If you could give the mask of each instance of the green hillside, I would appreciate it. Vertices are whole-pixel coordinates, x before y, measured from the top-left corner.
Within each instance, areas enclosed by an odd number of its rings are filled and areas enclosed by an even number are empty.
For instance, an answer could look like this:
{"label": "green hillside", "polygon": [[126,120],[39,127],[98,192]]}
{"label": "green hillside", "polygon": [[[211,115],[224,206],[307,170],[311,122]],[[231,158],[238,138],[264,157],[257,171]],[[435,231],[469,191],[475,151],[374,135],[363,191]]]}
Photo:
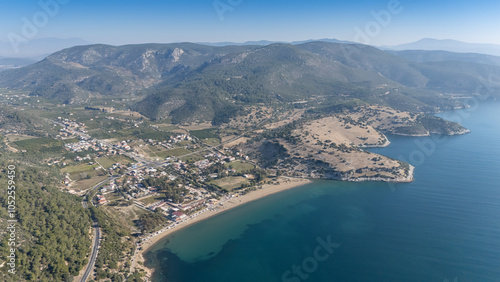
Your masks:
{"label": "green hillside", "polygon": [[[458,107],[460,103],[450,98],[447,93],[464,93],[485,92],[485,87],[480,91],[476,91],[486,78],[492,81],[500,81],[500,66],[484,63],[486,57],[468,57],[462,61],[417,61],[365,45],[318,42],[309,42],[297,45],[287,44],[273,44],[265,46],[232,46],[216,47],[189,43],[128,45],[122,46],[95,45],[74,47],[60,51],[35,64],[21,68],[2,72],[0,76],[0,87],[28,90],[31,94],[57,100],[63,103],[85,105],[101,98],[127,100],[130,107],[153,119],[170,118],[176,123],[195,121],[210,121],[214,124],[224,123],[246,106],[258,103],[288,103],[296,101],[333,102],[356,99],[374,104],[381,104],[403,110],[433,112],[439,109]],[[500,92],[500,85],[487,86],[488,93]]]}

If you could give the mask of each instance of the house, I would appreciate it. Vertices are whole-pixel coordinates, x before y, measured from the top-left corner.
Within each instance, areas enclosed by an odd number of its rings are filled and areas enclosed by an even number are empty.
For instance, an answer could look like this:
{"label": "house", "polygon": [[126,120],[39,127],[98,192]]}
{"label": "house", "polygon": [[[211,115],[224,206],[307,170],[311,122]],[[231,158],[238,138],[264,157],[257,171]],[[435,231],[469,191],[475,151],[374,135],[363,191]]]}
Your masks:
{"label": "house", "polygon": [[107,201],[105,197],[101,195],[97,195],[97,201],[99,205],[103,205],[107,203]]}
{"label": "house", "polygon": [[187,215],[181,212],[177,211],[175,212],[173,212],[170,217],[173,221],[179,221],[186,217],[187,217]]}

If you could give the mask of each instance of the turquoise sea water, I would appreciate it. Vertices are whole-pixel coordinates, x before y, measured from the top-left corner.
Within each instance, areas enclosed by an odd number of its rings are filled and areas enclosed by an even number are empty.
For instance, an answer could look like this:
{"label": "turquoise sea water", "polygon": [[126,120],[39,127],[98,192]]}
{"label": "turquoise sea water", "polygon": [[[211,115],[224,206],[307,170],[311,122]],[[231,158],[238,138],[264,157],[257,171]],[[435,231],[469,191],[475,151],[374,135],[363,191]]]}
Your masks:
{"label": "turquoise sea water", "polygon": [[473,132],[467,135],[442,138],[435,136],[421,138],[390,136],[391,147],[371,151],[408,161],[416,166],[415,181],[409,184],[363,183],[348,183],[333,181],[320,181],[280,193],[236,208],[228,212],[182,230],[159,242],[147,255],[147,266],[156,267],[154,281],[187,282],[282,281],[500,281],[500,102],[482,103],[477,109],[446,113],[441,116],[460,121]]}

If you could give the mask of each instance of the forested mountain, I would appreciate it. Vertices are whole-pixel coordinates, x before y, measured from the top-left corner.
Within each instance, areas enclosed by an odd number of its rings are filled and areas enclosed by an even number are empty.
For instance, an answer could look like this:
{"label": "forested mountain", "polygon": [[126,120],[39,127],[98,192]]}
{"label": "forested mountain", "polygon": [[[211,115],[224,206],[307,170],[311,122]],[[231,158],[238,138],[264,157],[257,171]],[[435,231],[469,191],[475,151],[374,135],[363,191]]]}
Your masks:
{"label": "forested mountain", "polygon": [[[7,273],[9,267],[4,266],[0,271],[0,280],[5,281],[72,281],[72,277],[78,275],[79,272],[88,261],[86,257],[89,251],[91,243],[89,234],[91,221],[89,212],[83,208],[78,197],[61,191],[54,185],[61,180],[57,179],[57,172],[46,168],[25,165],[15,161],[6,162],[4,154],[0,150],[0,164],[2,168],[0,172],[0,215],[6,225],[5,219],[9,218],[8,207],[13,198],[8,198],[7,187],[8,179],[15,182],[15,220],[17,220],[15,232],[16,236],[16,274]],[[9,235],[3,229],[0,244],[3,256],[1,261],[9,261],[6,257],[10,252]],[[15,177],[8,177],[14,174],[7,174],[7,167],[15,167]]]}
{"label": "forested mountain", "polygon": [[151,118],[171,117],[174,122],[208,120],[217,123],[226,121],[238,112],[241,107],[248,104],[313,100],[317,102],[357,99],[370,103],[380,104],[403,110],[432,112],[439,108],[449,108],[459,106],[458,102],[445,94],[450,93],[463,93],[500,91],[500,85],[486,88],[481,86],[486,78],[493,81],[500,81],[500,66],[486,63],[487,57],[458,61],[413,60],[407,56],[382,51],[373,47],[357,44],[318,42],[309,42],[301,44],[273,44],[265,46],[250,45],[217,47],[188,43],[114,46],[102,45],[79,46],[60,51],[35,64],[18,69],[6,71],[0,74],[0,87],[29,90],[31,94],[58,100],[65,103],[88,103],[95,98],[106,97],[136,99],[130,106]]}

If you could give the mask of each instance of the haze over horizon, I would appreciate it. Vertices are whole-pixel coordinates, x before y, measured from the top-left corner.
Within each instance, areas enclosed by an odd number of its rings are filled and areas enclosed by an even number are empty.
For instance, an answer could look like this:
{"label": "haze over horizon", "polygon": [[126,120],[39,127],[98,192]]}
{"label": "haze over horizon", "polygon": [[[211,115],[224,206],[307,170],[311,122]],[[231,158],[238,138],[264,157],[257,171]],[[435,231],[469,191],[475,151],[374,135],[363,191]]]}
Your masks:
{"label": "haze over horizon", "polygon": [[194,0],[171,3],[160,1],[139,2],[135,1],[95,1],[44,0],[29,3],[23,2],[13,2],[3,6],[0,13],[0,24],[3,28],[0,34],[0,42],[17,42],[18,47],[33,39],[50,38],[80,38],[87,42],[117,45],[155,42],[160,43],[183,42],[240,42],[264,40],[290,42],[310,39],[333,38],[373,45],[395,45],[417,41],[424,38],[451,39],[474,43],[500,44],[500,38],[494,35],[500,25],[500,20],[497,16],[500,9],[500,2],[488,0],[472,2],[442,1],[438,3],[429,1],[397,1],[393,0],[361,1],[316,1],[312,3],[298,0],[273,2],[233,0],[199,1]]}

